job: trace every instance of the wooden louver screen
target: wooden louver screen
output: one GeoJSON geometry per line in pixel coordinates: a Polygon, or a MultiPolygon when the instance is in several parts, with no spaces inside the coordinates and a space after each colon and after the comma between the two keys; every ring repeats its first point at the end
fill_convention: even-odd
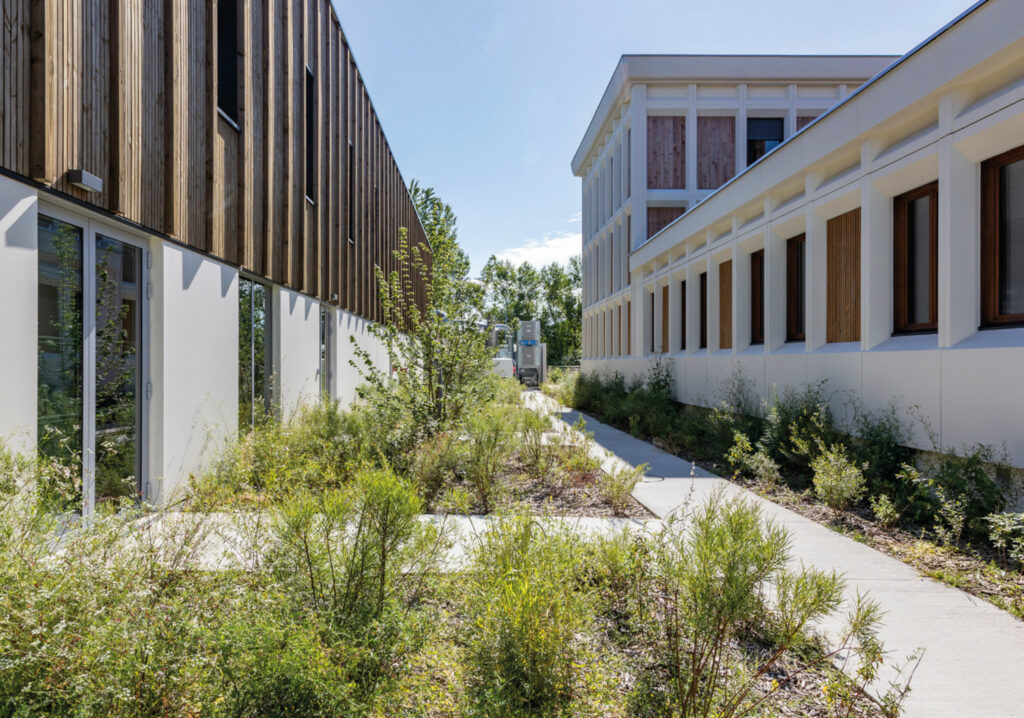
{"type": "Polygon", "coordinates": [[[685,189],[685,117],[677,117],[652,116],[647,118],[647,185],[649,189],[685,189]]]}
{"type": "Polygon", "coordinates": [[[719,340],[719,348],[724,349],[732,348],[732,260],[727,260],[719,265],[719,327],[720,331],[719,340]]]}
{"type": "Polygon", "coordinates": [[[826,341],[830,343],[860,341],[860,209],[857,208],[827,221],[827,315],[826,341]]]}
{"type": "Polygon", "coordinates": [[[698,117],[697,128],[697,185],[699,189],[716,189],[731,179],[735,173],[735,117],[705,117],[698,117]]]}

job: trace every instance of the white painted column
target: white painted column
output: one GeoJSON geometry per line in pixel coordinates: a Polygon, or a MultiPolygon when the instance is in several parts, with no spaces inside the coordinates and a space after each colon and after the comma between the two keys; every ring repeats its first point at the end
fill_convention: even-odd
{"type": "Polygon", "coordinates": [[[786,238],[776,232],[770,222],[766,229],[764,262],[765,266],[764,278],[765,286],[765,346],[767,351],[773,351],[786,342],[787,299],[786,282],[787,261],[786,238]]]}
{"type": "Polygon", "coordinates": [[[865,351],[872,349],[891,337],[893,326],[893,279],[892,200],[875,187],[868,176],[861,180],[861,289],[861,348],[865,351]]]}
{"type": "Polygon", "coordinates": [[[751,255],[736,245],[733,245],[732,254],[732,330],[733,334],[732,343],[734,355],[750,347],[751,323],[751,287],[750,283],[751,273],[751,255]]]}
{"type": "Polygon", "coordinates": [[[949,137],[944,137],[939,144],[938,235],[938,341],[940,347],[952,347],[975,333],[980,323],[980,184],[980,165],[958,151],[949,137]]]}
{"type": "Polygon", "coordinates": [[[806,347],[809,352],[818,349],[826,343],[827,317],[826,311],[827,297],[827,249],[826,220],[810,204],[806,210],[805,255],[805,302],[806,308],[805,325],[806,347]]]}
{"type": "Polygon", "coordinates": [[[685,129],[685,184],[687,191],[687,208],[692,207],[696,202],[698,186],[697,177],[698,168],[697,163],[698,153],[697,126],[698,122],[697,115],[697,87],[694,83],[687,86],[688,99],[685,129]]]}
{"type": "Polygon", "coordinates": [[[747,153],[746,149],[747,139],[747,88],[746,84],[741,84],[737,86],[738,110],[737,108],[735,149],[736,170],[735,174],[739,174],[745,170],[747,153]]]}
{"type": "Polygon", "coordinates": [[[720,308],[719,304],[720,266],[719,261],[710,259],[707,281],[707,305],[708,309],[707,326],[707,347],[710,354],[720,350],[720,308]]]}
{"type": "Polygon", "coordinates": [[[646,84],[634,84],[631,89],[631,104],[632,146],[631,161],[633,207],[631,250],[636,250],[647,238],[647,121],[646,84]]]}
{"type": "Polygon", "coordinates": [[[680,279],[674,276],[669,278],[669,353],[679,352],[682,339],[681,328],[681,315],[682,289],[680,285],[680,279]]]}
{"type": "Polygon", "coordinates": [[[795,134],[797,130],[797,99],[798,93],[796,84],[791,84],[787,86],[788,107],[785,118],[785,139],[787,139],[795,134]]]}
{"type": "Polygon", "coordinates": [[[687,265],[686,272],[687,310],[686,327],[687,336],[686,341],[686,348],[687,354],[691,354],[699,350],[700,328],[700,294],[699,287],[701,270],[693,265],[687,265]]]}

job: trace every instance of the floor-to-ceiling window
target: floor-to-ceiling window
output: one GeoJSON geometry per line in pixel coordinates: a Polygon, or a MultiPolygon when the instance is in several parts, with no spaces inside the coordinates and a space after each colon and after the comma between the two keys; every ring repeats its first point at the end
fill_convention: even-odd
{"type": "Polygon", "coordinates": [[[42,486],[52,504],[69,507],[81,505],[87,515],[99,504],[142,495],[142,461],[143,307],[142,248],[88,229],[88,222],[77,225],[40,213],[38,229],[39,264],[38,343],[38,450],[52,470],[45,471],[42,486]]]}
{"type": "Polygon", "coordinates": [[[245,430],[254,426],[270,413],[272,396],[271,385],[271,354],[270,331],[271,299],[269,287],[247,278],[239,277],[239,429],[245,430]]]}

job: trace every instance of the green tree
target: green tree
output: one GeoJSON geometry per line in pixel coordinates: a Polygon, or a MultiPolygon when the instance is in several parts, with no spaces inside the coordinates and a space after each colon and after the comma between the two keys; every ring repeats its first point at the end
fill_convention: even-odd
{"type": "Polygon", "coordinates": [[[428,240],[432,262],[432,278],[438,307],[443,308],[451,304],[453,309],[465,304],[476,307],[481,306],[482,288],[470,279],[470,260],[457,241],[457,219],[453,209],[438,196],[433,188],[423,188],[416,179],[410,183],[410,195],[428,240]]]}
{"type": "Polygon", "coordinates": [[[481,281],[484,287],[485,307],[484,311],[488,318],[506,323],[516,329],[521,320],[540,318],[541,298],[541,275],[528,262],[518,266],[507,260],[501,260],[492,255],[482,270],[481,281]]]}

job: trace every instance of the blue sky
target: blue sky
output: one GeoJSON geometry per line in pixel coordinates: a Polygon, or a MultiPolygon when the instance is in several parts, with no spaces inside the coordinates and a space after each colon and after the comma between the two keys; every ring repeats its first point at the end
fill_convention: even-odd
{"type": "Polygon", "coordinates": [[[492,0],[333,0],[403,176],[433,187],[458,215],[460,242],[470,256],[475,275],[491,254],[539,265],[579,252],[580,181],[571,174],[570,162],[621,54],[635,53],[903,54],[973,4],[972,0],[524,0],[501,2],[492,0]]]}

